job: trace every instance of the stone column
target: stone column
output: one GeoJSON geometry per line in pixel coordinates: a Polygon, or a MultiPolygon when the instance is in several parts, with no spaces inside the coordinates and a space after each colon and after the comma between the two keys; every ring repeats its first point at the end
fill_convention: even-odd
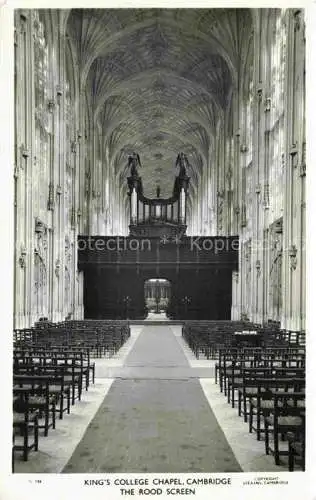
{"type": "Polygon", "coordinates": [[[16,75],[15,82],[16,86],[15,103],[15,124],[16,128],[15,137],[15,159],[16,165],[14,174],[16,186],[15,195],[15,250],[16,254],[15,265],[15,301],[14,311],[15,319],[14,324],[16,328],[21,328],[29,326],[26,316],[27,312],[26,305],[26,298],[27,254],[30,250],[27,246],[26,229],[26,192],[28,169],[27,169],[30,152],[29,148],[26,143],[27,139],[27,134],[26,130],[27,124],[25,112],[26,108],[25,104],[28,92],[28,83],[26,69],[27,62],[26,53],[28,49],[28,44],[27,40],[30,35],[29,25],[25,11],[15,11],[15,67],[16,75]]]}
{"type": "Polygon", "coordinates": [[[252,256],[251,303],[250,307],[251,315],[250,319],[257,323],[262,323],[263,287],[263,275],[262,270],[263,252],[262,248],[263,236],[264,213],[263,208],[263,190],[264,176],[265,154],[265,116],[264,107],[265,85],[265,71],[266,71],[264,55],[265,47],[265,38],[266,34],[263,28],[264,18],[266,14],[265,9],[259,14],[261,17],[260,29],[255,33],[254,40],[254,53],[256,58],[254,64],[255,97],[254,110],[253,164],[255,192],[255,198],[252,246],[253,247],[252,256]]]}
{"type": "Polygon", "coordinates": [[[34,247],[35,217],[33,203],[33,187],[34,181],[33,170],[33,166],[35,151],[35,118],[34,113],[35,107],[34,84],[35,73],[34,70],[34,26],[33,24],[34,12],[30,10],[27,14],[28,18],[27,21],[28,27],[27,40],[26,87],[25,103],[26,111],[25,117],[26,121],[26,144],[29,151],[29,155],[26,162],[26,180],[25,191],[26,195],[25,220],[25,232],[26,244],[28,251],[26,259],[25,307],[26,313],[26,325],[31,326],[36,318],[34,314],[32,301],[34,292],[34,247]]]}
{"type": "Polygon", "coordinates": [[[283,243],[284,253],[283,286],[283,300],[284,308],[282,322],[282,328],[298,330],[305,327],[305,285],[304,281],[305,271],[305,253],[304,249],[305,231],[305,132],[304,95],[305,85],[304,52],[305,48],[304,29],[302,11],[290,9],[288,13],[288,45],[286,83],[286,104],[285,121],[287,125],[286,144],[286,185],[284,207],[284,238],[283,243]]]}
{"type": "Polygon", "coordinates": [[[234,320],[239,320],[241,315],[240,304],[240,297],[239,276],[239,272],[237,271],[233,271],[232,276],[232,298],[231,319],[234,320]]]}
{"type": "Polygon", "coordinates": [[[186,196],[185,192],[184,187],[182,187],[180,193],[180,222],[184,224],[185,222],[185,209],[186,199],[185,201],[186,196]]]}
{"type": "Polygon", "coordinates": [[[137,222],[137,196],[136,187],[133,187],[131,195],[131,222],[132,224],[136,224],[137,222]]]}

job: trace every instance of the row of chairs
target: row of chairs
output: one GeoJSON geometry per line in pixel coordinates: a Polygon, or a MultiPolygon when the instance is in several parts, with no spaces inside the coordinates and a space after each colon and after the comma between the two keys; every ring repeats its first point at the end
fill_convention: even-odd
{"type": "MultiPolygon", "coordinates": [[[[186,321],[182,330],[182,334],[185,340],[197,358],[198,358],[202,355],[209,359],[217,359],[219,348],[225,346],[231,345],[235,339],[234,334],[236,331],[241,332],[250,326],[244,322],[236,321],[186,321]]],[[[253,336],[248,340],[251,342],[258,341],[258,336],[255,340],[253,336]]],[[[251,325],[251,330],[256,330],[255,325],[251,325]]],[[[238,339],[239,343],[241,340],[239,337],[238,339]]]]}
{"type": "Polygon", "coordinates": [[[14,353],[13,368],[13,428],[14,434],[13,457],[16,451],[22,451],[23,460],[27,462],[29,453],[32,449],[38,450],[39,429],[43,429],[45,437],[51,428],[56,429],[56,414],[61,420],[65,412],[70,413],[71,405],[74,405],[76,400],[81,400],[83,386],[88,390],[90,379],[89,375],[91,371],[91,382],[94,383],[95,372],[93,363],[87,364],[79,353],[52,353],[44,351],[33,353],[30,349],[23,353],[19,351],[14,353]],[[16,443],[18,432],[22,438],[22,443],[16,443]]]}
{"type": "Polygon", "coordinates": [[[197,358],[202,355],[209,359],[218,359],[219,350],[224,347],[239,347],[280,346],[305,346],[305,332],[297,332],[280,330],[278,325],[274,323],[268,323],[264,325],[259,325],[248,322],[236,321],[186,321],[183,327],[182,334],[185,340],[197,358]]]}
{"type": "Polygon", "coordinates": [[[82,398],[83,389],[88,390],[90,384],[95,382],[95,363],[92,357],[112,356],[129,337],[129,328],[127,322],[123,324],[94,323],[90,321],[76,326],[75,322],[45,326],[44,322],[39,327],[16,331],[14,336],[13,361],[13,433],[12,466],[14,472],[15,452],[22,452],[23,461],[28,461],[29,453],[33,450],[38,450],[40,429],[46,437],[51,429],[56,429],[56,420],[63,418],[65,412],[69,414],[73,405],[82,398]]]}
{"type": "Polygon", "coordinates": [[[305,349],[301,347],[277,347],[245,348],[226,348],[220,349],[218,362],[215,366],[215,381],[227,398],[227,402],[234,408],[238,398],[238,413],[248,425],[249,433],[255,432],[258,441],[264,434],[265,454],[274,454],[275,464],[279,466],[281,456],[288,456],[288,466],[290,471],[294,470],[294,463],[297,459],[302,469],[305,470],[305,349]]]}
{"type": "Polygon", "coordinates": [[[71,321],[55,324],[57,325],[45,327],[44,322],[35,328],[19,330],[14,330],[14,342],[16,346],[28,344],[40,344],[48,348],[59,346],[63,346],[69,348],[72,346],[89,348],[91,353],[94,357],[113,356],[127,340],[130,334],[130,329],[127,322],[96,321],[88,320],[86,321],[71,321]]]}

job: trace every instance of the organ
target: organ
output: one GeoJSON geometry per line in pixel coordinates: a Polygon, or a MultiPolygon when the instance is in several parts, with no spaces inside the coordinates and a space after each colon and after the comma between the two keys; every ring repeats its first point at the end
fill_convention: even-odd
{"type": "Polygon", "coordinates": [[[180,153],[178,156],[177,165],[181,160],[179,175],[175,178],[172,196],[168,198],[160,198],[160,187],[157,188],[157,193],[155,198],[149,198],[144,195],[142,181],[135,166],[132,161],[137,156],[130,157],[129,165],[131,165],[131,175],[127,178],[128,183],[130,202],[130,223],[129,228],[130,232],[130,236],[169,236],[184,235],[186,231],[187,201],[189,181],[191,179],[187,176],[185,166],[188,162],[184,154],[180,153]]]}

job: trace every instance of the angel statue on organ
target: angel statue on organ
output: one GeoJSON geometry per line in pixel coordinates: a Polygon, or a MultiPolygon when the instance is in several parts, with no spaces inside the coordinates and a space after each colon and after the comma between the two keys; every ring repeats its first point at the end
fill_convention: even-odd
{"type": "Polygon", "coordinates": [[[138,172],[137,167],[141,167],[141,164],[139,154],[138,154],[134,152],[133,154],[128,157],[128,166],[130,169],[130,173],[132,177],[138,177],[138,172]]]}
{"type": "Polygon", "coordinates": [[[176,167],[179,167],[179,177],[186,177],[186,170],[189,165],[188,159],[187,159],[186,155],[182,152],[181,151],[178,155],[176,162],[176,167]]]}

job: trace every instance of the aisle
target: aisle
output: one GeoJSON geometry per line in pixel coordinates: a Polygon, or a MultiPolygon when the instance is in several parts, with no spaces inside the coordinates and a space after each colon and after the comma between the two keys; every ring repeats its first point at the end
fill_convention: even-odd
{"type": "Polygon", "coordinates": [[[75,450],[63,472],[67,473],[126,472],[237,472],[241,470],[225,437],[205,397],[194,368],[190,367],[182,349],[169,326],[145,326],[125,361],[120,378],[116,378],[85,434],[75,450]]]}

